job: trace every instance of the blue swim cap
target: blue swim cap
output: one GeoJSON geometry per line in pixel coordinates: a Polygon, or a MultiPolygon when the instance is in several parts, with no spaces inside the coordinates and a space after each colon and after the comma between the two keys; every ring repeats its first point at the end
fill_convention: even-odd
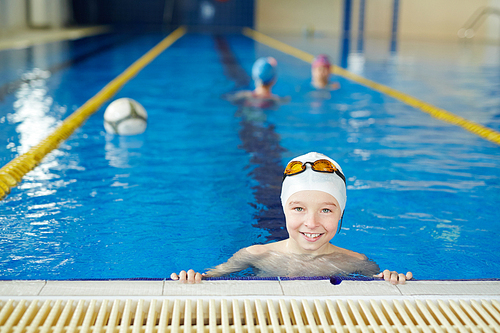
{"type": "Polygon", "coordinates": [[[259,81],[263,84],[268,84],[273,81],[276,76],[276,70],[277,62],[274,58],[270,57],[262,57],[257,60],[254,64],[252,68],[252,77],[254,81],[259,81]]]}

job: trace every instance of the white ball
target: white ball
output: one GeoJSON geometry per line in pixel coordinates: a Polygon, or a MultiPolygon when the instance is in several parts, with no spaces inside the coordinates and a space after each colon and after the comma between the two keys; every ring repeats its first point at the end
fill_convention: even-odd
{"type": "Polygon", "coordinates": [[[147,125],[147,113],[143,106],[135,100],[128,98],[120,98],[109,104],[104,113],[104,127],[107,132],[111,134],[128,135],[135,135],[143,133],[146,129],[147,125]]]}

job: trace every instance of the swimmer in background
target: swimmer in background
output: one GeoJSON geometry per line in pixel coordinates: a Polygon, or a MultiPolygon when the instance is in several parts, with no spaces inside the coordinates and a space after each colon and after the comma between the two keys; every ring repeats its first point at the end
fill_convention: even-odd
{"type": "Polygon", "coordinates": [[[311,106],[315,109],[319,108],[325,104],[324,102],[332,98],[332,91],[340,89],[340,84],[337,82],[330,83],[331,64],[327,55],[321,54],[314,58],[311,64],[311,81],[305,86],[296,86],[296,92],[299,93],[304,89],[306,92],[306,96],[312,101],[311,106]]]}
{"type": "Polygon", "coordinates": [[[270,98],[277,97],[271,93],[272,86],[276,83],[277,75],[277,61],[272,57],[262,57],[257,60],[254,64],[252,68],[252,77],[255,84],[255,88],[252,94],[253,97],[262,98],[270,98]]]}
{"type": "Polygon", "coordinates": [[[332,91],[340,88],[340,84],[337,82],[330,83],[331,64],[327,55],[321,54],[314,58],[311,67],[312,82],[311,83],[314,88],[319,89],[324,89],[332,91]]]}
{"type": "Polygon", "coordinates": [[[323,102],[332,98],[331,92],[340,89],[340,84],[337,82],[330,83],[330,74],[331,64],[328,56],[324,54],[320,54],[315,58],[311,64],[311,85],[314,89],[307,94],[307,95],[312,101],[311,105],[314,109],[318,109],[325,104],[323,102]]]}
{"type": "Polygon", "coordinates": [[[335,246],[330,242],[340,229],[346,201],[346,187],[345,178],[338,163],[323,154],[313,152],[291,159],[285,170],[281,192],[281,200],[285,216],[288,239],[266,244],[249,246],[238,251],[226,262],[217,266],[202,275],[192,270],[171,274],[171,279],[191,283],[198,283],[205,277],[218,277],[244,270],[250,267],[260,276],[302,277],[307,276],[328,276],[358,274],[382,278],[394,284],[403,284],[412,277],[412,273],[401,274],[388,270],[381,272],[378,265],[363,254],[335,246]]]}
{"type": "Polygon", "coordinates": [[[252,69],[252,79],[254,80],[255,88],[253,91],[240,91],[233,94],[226,94],[224,98],[235,104],[251,107],[266,108],[272,108],[277,106],[281,102],[286,101],[273,93],[272,92],[272,88],[276,82],[277,78],[277,61],[271,57],[261,57],[254,62],[252,69]]]}

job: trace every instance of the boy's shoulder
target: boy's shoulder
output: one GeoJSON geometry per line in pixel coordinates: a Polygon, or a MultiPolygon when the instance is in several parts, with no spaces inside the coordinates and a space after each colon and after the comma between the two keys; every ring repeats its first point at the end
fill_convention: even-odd
{"type": "Polygon", "coordinates": [[[276,242],[267,244],[259,244],[250,246],[245,249],[249,252],[249,253],[254,255],[258,255],[266,253],[270,251],[277,251],[279,252],[280,247],[281,249],[281,243],[284,241],[280,241],[276,242]]]}
{"type": "MultiPolygon", "coordinates": [[[[274,243],[253,245],[241,250],[246,250],[249,254],[254,255],[261,255],[267,253],[271,251],[281,253],[279,252],[283,252],[283,248],[287,242],[284,241],[272,242],[274,243]]],[[[363,261],[368,259],[364,254],[336,246],[332,244],[331,245],[333,248],[332,254],[335,253],[352,257],[359,260],[363,261]]]]}
{"type": "Polygon", "coordinates": [[[353,257],[360,260],[367,260],[367,259],[366,255],[350,250],[343,248],[342,248],[335,246],[335,252],[345,254],[353,257]]]}

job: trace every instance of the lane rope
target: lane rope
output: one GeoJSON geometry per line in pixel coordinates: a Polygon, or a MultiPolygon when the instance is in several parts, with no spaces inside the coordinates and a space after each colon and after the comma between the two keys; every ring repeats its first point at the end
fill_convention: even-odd
{"type": "Polygon", "coordinates": [[[124,85],[134,77],[160,54],[186,33],[186,28],[181,26],[175,30],[140,58],[137,60],[118,76],[110,82],[95,95],[63,121],[61,125],[50,135],[37,145],[32,147],[29,151],[15,158],[0,169],[0,201],[10,192],[11,188],[17,186],[25,175],[40,163],[43,158],[65,140],[78,128],[108,100],[114,96],[124,85]]]}
{"type": "MultiPolygon", "coordinates": [[[[459,126],[481,137],[500,146],[500,133],[494,130],[435,106],[392,88],[368,79],[348,71],[336,65],[332,65],[331,74],[338,75],[387,95],[404,103],[431,115],[433,117],[451,124],[459,126]]],[[[302,60],[309,63],[313,61],[314,57],[313,55],[298,49],[254,30],[249,28],[244,28],[242,33],[246,36],[260,43],[302,60]]]]}

